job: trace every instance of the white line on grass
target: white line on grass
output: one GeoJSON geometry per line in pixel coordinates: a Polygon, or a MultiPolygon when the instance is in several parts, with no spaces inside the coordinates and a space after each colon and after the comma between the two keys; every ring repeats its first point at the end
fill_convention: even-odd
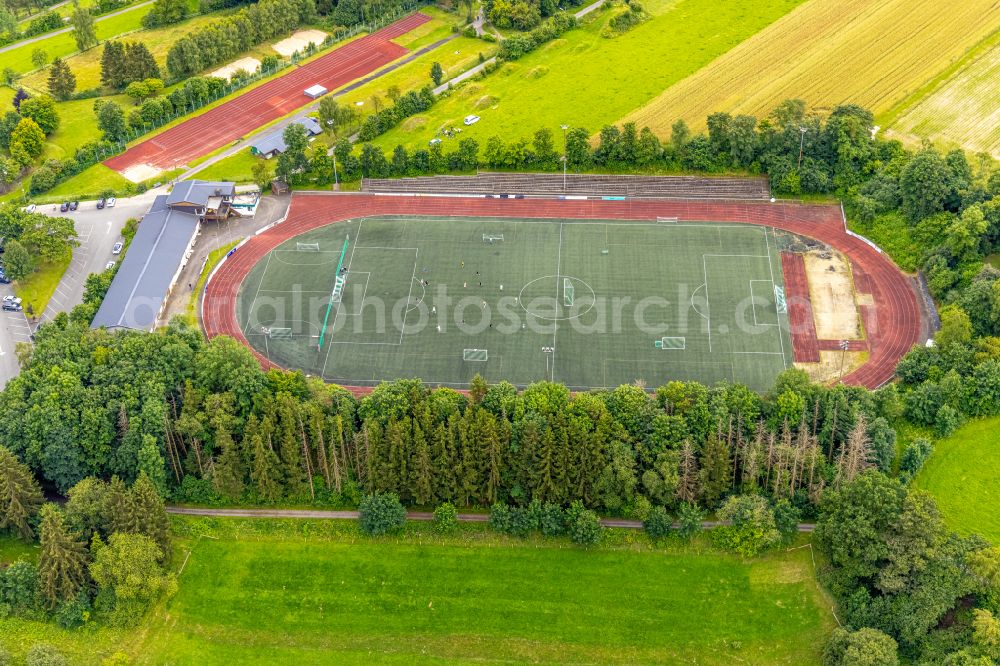
{"type": "MultiPolygon", "coordinates": [[[[775,285],[774,272],[771,257],[771,250],[767,232],[767,227],[764,227],[764,234],[767,250],[768,264],[771,276],[772,290],[775,285]]],[[[787,367],[787,361],[784,353],[783,334],[779,325],[777,329],[783,362],[783,366],[787,367]]]]}
{"type": "MultiPolygon", "coordinates": [[[[412,290],[413,282],[416,281],[416,271],[419,260],[419,250],[415,250],[415,255],[413,269],[407,297],[407,305],[409,305],[412,294],[412,290]]],[[[403,318],[401,325],[401,331],[399,344],[401,345],[405,332],[406,320],[410,309],[406,309],[403,318]]]]}
{"type": "MultiPolygon", "coordinates": [[[[268,253],[268,256],[263,273],[262,273],[254,299],[251,302],[246,321],[243,328],[243,332],[246,333],[247,327],[249,325],[251,317],[254,311],[254,307],[258,298],[262,284],[263,284],[273,251],[268,253]]],[[[267,352],[265,354],[267,357],[267,352]]]]}
{"type": "MultiPolygon", "coordinates": [[[[561,267],[561,248],[564,222],[560,222],[559,235],[559,240],[557,256],[556,285],[556,294],[555,292],[556,305],[559,301],[559,282],[561,267]]],[[[554,328],[551,357],[552,357],[551,377],[550,381],[554,381],[556,354],[556,340],[558,328],[558,321],[553,321],[554,328]]]]}
{"type": "Polygon", "coordinates": [[[711,330],[711,324],[710,313],[711,307],[709,297],[709,289],[707,271],[707,260],[706,255],[703,255],[703,269],[705,280],[704,284],[705,290],[705,294],[706,306],[709,312],[709,315],[704,315],[707,321],[709,352],[712,353],[711,330]]]}

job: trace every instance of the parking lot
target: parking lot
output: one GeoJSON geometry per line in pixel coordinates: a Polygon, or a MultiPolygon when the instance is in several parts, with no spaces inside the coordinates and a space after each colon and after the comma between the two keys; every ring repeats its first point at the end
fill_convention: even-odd
{"type": "MultiPolygon", "coordinates": [[[[0,311],[0,389],[20,371],[15,352],[16,343],[30,342],[32,330],[44,321],[52,320],[59,312],[69,311],[81,302],[87,276],[104,270],[109,261],[122,259],[112,253],[113,245],[122,239],[121,232],[126,220],[132,217],[139,218],[147,211],[155,196],[164,192],[164,188],[126,199],[118,199],[114,208],[97,209],[95,201],[81,201],[78,210],[73,212],[60,212],[58,205],[45,205],[37,207],[36,212],[52,216],[66,216],[73,220],[80,245],[74,249],[70,265],[54,292],[45,311],[36,322],[29,322],[23,312],[0,311]]],[[[0,285],[0,297],[13,294],[12,285],[0,285]]]]}

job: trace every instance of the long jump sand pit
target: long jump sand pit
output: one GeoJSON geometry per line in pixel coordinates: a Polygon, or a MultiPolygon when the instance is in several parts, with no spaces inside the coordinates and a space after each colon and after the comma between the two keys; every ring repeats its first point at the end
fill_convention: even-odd
{"type": "Polygon", "coordinates": [[[289,57],[297,51],[300,53],[311,43],[319,47],[327,36],[327,33],[314,29],[298,31],[289,37],[274,44],[272,48],[281,55],[285,57],[289,57]]]}
{"type": "Polygon", "coordinates": [[[807,252],[804,259],[808,280],[810,297],[818,340],[852,340],[861,338],[862,334],[852,275],[849,264],[840,253],[829,250],[807,252]]]}
{"type": "Polygon", "coordinates": [[[251,57],[244,57],[212,72],[211,76],[218,78],[224,79],[228,81],[238,70],[243,70],[251,74],[255,73],[260,69],[261,63],[258,59],[251,57]]]}
{"type": "Polygon", "coordinates": [[[131,182],[138,183],[148,180],[155,177],[162,172],[162,170],[150,164],[138,164],[128,168],[121,172],[121,175],[131,182]]]}

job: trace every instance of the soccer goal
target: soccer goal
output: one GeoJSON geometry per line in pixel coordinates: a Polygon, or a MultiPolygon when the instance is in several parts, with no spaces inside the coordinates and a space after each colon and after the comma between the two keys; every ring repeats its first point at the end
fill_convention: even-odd
{"type": "Polygon", "coordinates": [[[297,242],[296,247],[297,251],[314,251],[312,252],[320,251],[320,243],[311,243],[297,242]]]}
{"type": "Polygon", "coordinates": [[[484,362],[488,360],[488,351],[485,349],[463,349],[463,361],[469,361],[484,362]]]}
{"type": "Polygon", "coordinates": [[[487,234],[483,233],[483,243],[493,244],[497,242],[504,242],[504,234],[487,234]]]}
{"type": "Polygon", "coordinates": [[[676,217],[665,217],[657,216],[656,220],[658,224],[659,223],[678,223],[679,219],[676,217]]]}
{"type": "Polygon", "coordinates": [[[570,278],[564,278],[563,290],[564,302],[564,306],[569,307],[574,306],[575,288],[570,278]]]}
{"type": "Polygon", "coordinates": [[[685,350],[686,337],[664,337],[659,340],[655,341],[654,345],[657,349],[668,350],[685,350]]]}
{"type": "Polygon", "coordinates": [[[785,293],[783,287],[774,284],[774,290],[776,309],[777,313],[782,314],[787,313],[787,305],[785,293]]]}
{"type": "Polygon", "coordinates": [[[271,328],[264,329],[269,339],[288,339],[292,337],[292,329],[289,327],[269,327],[271,328]]]}

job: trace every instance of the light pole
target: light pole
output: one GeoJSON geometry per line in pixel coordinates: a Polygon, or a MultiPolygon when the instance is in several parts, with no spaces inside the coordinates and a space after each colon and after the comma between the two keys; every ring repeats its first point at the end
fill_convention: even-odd
{"type": "Polygon", "coordinates": [[[804,141],[804,137],[807,131],[807,128],[803,126],[800,126],[800,149],[798,159],[797,168],[797,172],[800,168],[803,155],[804,141]]]}
{"type": "Polygon", "coordinates": [[[566,192],[567,178],[567,155],[568,151],[567,140],[567,131],[569,127],[567,124],[560,124],[564,135],[564,154],[562,157],[564,177],[563,180],[563,191],[566,192]]]}
{"type": "Polygon", "coordinates": [[[339,191],[339,181],[337,172],[336,159],[336,144],[334,144],[331,151],[332,153],[333,161],[334,177],[335,175],[334,191],[339,191]]]}

